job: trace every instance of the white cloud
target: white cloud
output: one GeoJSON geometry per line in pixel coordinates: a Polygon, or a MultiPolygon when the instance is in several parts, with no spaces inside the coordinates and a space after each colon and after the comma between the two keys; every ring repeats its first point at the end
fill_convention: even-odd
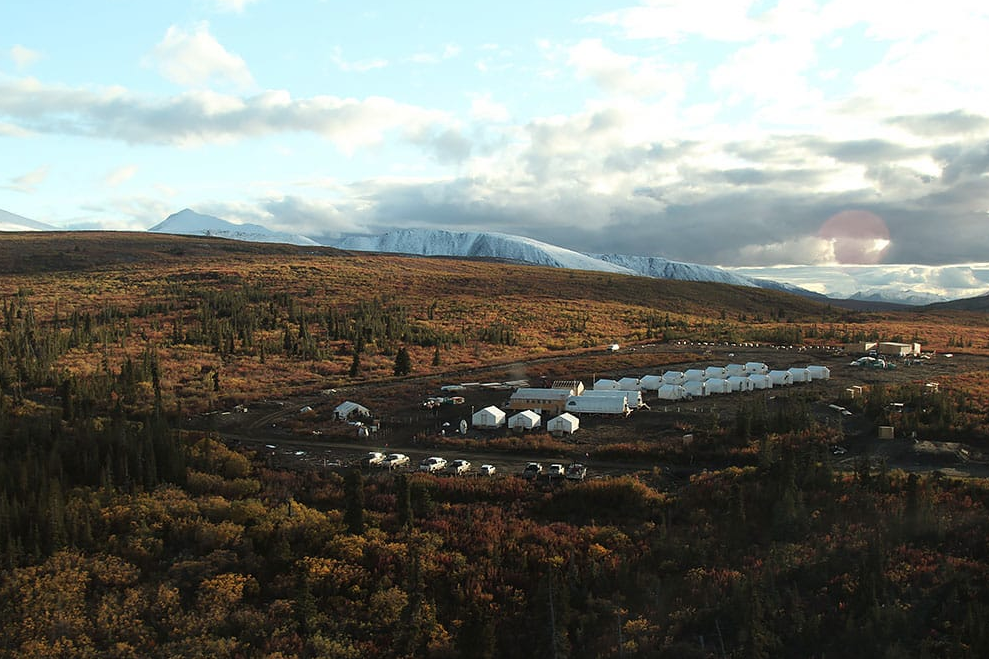
{"type": "Polygon", "coordinates": [[[508,121],[510,117],[510,113],[506,106],[500,103],[493,101],[490,93],[482,94],[469,94],[471,101],[471,118],[484,122],[501,123],[508,121]]]}
{"type": "Polygon", "coordinates": [[[439,54],[428,52],[422,52],[414,54],[409,58],[412,62],[420,64],[437,64],[444,60],[450,59],[459,55],[462,49],[457,44],[446,44],[443,49],[439,54]]]}
{"type": "Polygon", "coordinates": [[[244,59],[227,51],[210,33],[208,23],[201,22],[188,31],[174,25],[169,27],[160,43],[155,46],[150,57],[151,61],[165,78],[177,84],[190,87],[207,87],[215,84],[240,88],[249,88],[255,83],[244,59]]]}
{"type": "Polygon", "coordinates": [[[120,185],[133,177],[139,169],[137,165],[129,164],[118,168],[108,173],[104,180],[105,184],[111,187],[115,187],[120,185]]]}
{"type": "Polygon", "coordinates": [[[211,0],[212,3],[218,11],[229,12],[242,13],[247,6],[258,0],[211,0]]]}
{"type": "Polygon", "coordinates": [[[342,54],[342,50],[338,47],[334,47],[331,55],[331,59],[340,70],[346,72],[366,72],[371,70],[384,68],[388,66],[388,60],[381,58],[375,58],[353,61],[345,60],[342,54]]]}
{"type": "Polygon", "coordinates": [[[43,57],[39,51],[33,50],[19,44],[15,44],[9,51],[11,58],[18,69],[23,69],[28,67],[43,57]]]}
{"type": "Polygon", "coordinates": [[[734,42],[748,40],[759,29],[748,15],[755,0],[735,0],[728,2],[721,0],[646,0],[642,5],[588,17],[586,22],[603,24],[621,28],[629,39],[662,39],[678,41],[692,35],[720,41],[734,42]]]}
{"type": "Polygon", "coordinates": [[[267,91],[251,97],[232,96],[205,90],[189,91],[173,97],[159,98],[136,95],[119,88],[94,90],[61,86],[46,86],[30,78],[14,81],[0,81],[0,116],[6,115],[24,128],[46,133],[78,135],[136,143],[172,144],[185,146],[237,140],[249,137],[289,132],[311,132],[327,138],[348,154],[361,147],[380,143],[387,133],[393,133],[410,142],[424,144],[423,135],[438,134],[455,127],[448,113],[401,103],[383,96],[359,99],[324,96],[296,99],[285,91],[267,91]]]}
{"type": "Polygon", "coordinates": [[[44,165],[22,175],[12,178],[8,184],[3,186],[4,188],[26,193],[33,193],[39,185],[46,180],[49,173],[49,166],[44,165]]]}
{"type": "Polygon", "coordinates": [[[680,98],[683,94],[684,82],[682,75],[658,58],[646,58],[619,54],[605,47],[600,39],[585,39],[568,50],[569,62],[581,77],[589,77],[600,87],[608,92],[643,97],[647,97],[663,94],[680,98]]]}
{"type": "Polygon", "coordinates": [[[782,263],[796,264],[800,263],[813,264],[823,264],[836,263],[833,241],[813,236],[809,236],[786,241],[764,244],[752,244],[743,246],[739,251],[739,261],[753,266],[762,265],[770,265],[782,263]]]}

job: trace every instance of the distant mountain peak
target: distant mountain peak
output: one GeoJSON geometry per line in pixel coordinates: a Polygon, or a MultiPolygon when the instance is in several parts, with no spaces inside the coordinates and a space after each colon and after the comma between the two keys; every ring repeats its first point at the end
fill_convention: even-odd
{"type": "Polygon", "coordinates": [[[0,209],[0,231],[56,231],[60,230],[59,228],[40,222],[0,209]]]}
{"type": "Polygon", "coordinates": [[[329,243],[334,247],[347,250],[408,254],[424,256],[451,256],[501,259],[531,264],[580,270],[602,271],[624,274],[638,274],[629,268],[609,263],[585,254],[526,237],[494,232],[458,231],[411,228],[393,230],[382,234],[372,235],[348,235],[329,243]]]}
{"type": "Polygon", "coordinates": [[[284,243],[300,245],[318,245],[319,243],[305,236],[275,231],[258,224],[236,224],[210,215],[206,215],[186,208],[169,216],[162,222],[147,230],[151,232],[192,235],[212,236],[252,242],[261,242],[284,243]]]}

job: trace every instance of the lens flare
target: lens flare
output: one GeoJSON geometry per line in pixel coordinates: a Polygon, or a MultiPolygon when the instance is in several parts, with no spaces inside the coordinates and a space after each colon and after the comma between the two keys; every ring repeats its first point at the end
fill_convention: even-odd
{"type": "Polygon", "coordinates": [[[862,210],[847,210],[833,215],[822,224],[817,236],[831,241],[836,259],[839,263],[852,264],[875,264],[880,262],[891,244],[889,231],[884,221],[877,215],[871,212],[862,210]]]}

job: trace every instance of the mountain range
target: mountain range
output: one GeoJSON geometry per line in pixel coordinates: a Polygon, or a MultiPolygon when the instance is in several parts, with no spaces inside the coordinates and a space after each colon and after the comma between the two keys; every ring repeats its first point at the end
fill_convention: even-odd
{"type": "MultiPolygon", "coordinates": [[[[669,279],[712,282],[778,290],[822,301],[833,300],[827,296],[786,282],[740,274],[720,267],[675,261],[660,257],[613,254],[586,254],[522,236],[482,231],[453,231],[423,228],[401,229],[375,235],[351,234],[319,242],[303,235],[276,231],[258,224],[239,224],[184,208],[147,230],[154,233],[212,236],[242,241],[280,243],[307,246],[325,245],[349,251],[365,251],[414,255],[483,258],[569,269],[597,271],[669,279]]],[[[849,303],[859,307],[897,305],[923,306],[948,299],[935,295],[891,287],[866,289],[848,297],[849,303]]],[[[62,229],[0,210],[0,231],[58,231],[62,229]]]]}

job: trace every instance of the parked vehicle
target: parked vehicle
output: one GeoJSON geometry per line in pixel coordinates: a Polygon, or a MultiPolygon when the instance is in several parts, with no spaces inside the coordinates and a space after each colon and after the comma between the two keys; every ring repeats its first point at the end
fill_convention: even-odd
{"type": "Polygon", "coordinates": [[[441,457],[433,456],[425,459],[419,464],[419,471],[427,472],[430,473],[442,471],[447,465],[447,460],[441,457]]]}
{"type": "Polygon", "coordinates": [[[577,463],[571,463],[566,470],[566,478],[569,480],[581,481],[586,477],[587,469],[583,464],[577,463]]]}
{"type": "Polygon", "coordinates": [[[560,478],[564,477],[565,473],[564,466],[558,463],[550,464],[547,471],[548,478],[560,478]]]}
{"type": "Polygon", "coordinates": [[[408,465],[410,461],[407,455],[399,453],[389,454],[382,462],[381,465],[390,469],[394,469],[400,467],[408,465]]]}
{"type": "Polygon", "coordinates": [[[491,476],[495,474],[496,470],[496,466],[489,464],[482,464],[480,467],[479,472],[483,475],[487,476],[491,476]]]}
{"type": "Polygon", "coordinates": [[[471,464],[469,461],[462,459],[458,459],[453,461],[448,465],[447,469],[453,473],[459,475],[467,473],[471,468],[471,464]]]}
{"type": "Polygon", "coordinates": [[[526,479],[532,480],[542,473],[543,469],[541,463],[531,462],[530,461],[522,471],[522,477],[526,479]]]}
{"type": "Polygon", "coordinates": [[[385,454],[378,452],[370,452],[362,459],[362,463],[366,466],[380,466],[385,458],[385,454]]]}

